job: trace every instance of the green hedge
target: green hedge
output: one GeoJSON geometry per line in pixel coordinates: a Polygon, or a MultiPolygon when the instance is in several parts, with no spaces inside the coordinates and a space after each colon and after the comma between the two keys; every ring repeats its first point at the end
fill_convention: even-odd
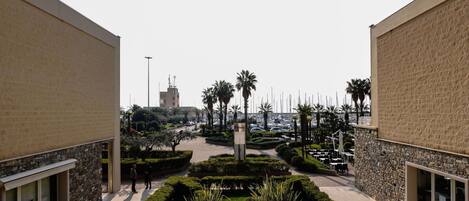
{"type": "MultiPolygon", "coordinates": [[[[192,151],[177,151],[174,156],[171,151],[157,151],[151,154],[153,156],[160,156],[165,158],[148,158],[143,161],[142,159],[126,158],[121,158],[121,177],[125,179],[130,178],[130,170],[133,164],[137,164],[137,172],[139,176],[143,176],[143,172],[145,171],[147,167],[150,167],[152,176],[158,176],[181,171],[186,168],[190,165],[190,161],[192,157],[192,151]],[[160,152],[162,153],[155,153],[160,152]]],[[[103,175],[107,177],[108,165],[108,159],[102,159],[102,165],[103,175]]]]}
{"type": "Polygon", "coordinates": [[[289,186],[293,186],[293,190],[300,193],[300,200],[315,201],[332,201],[326,193],[320,191],[318,187],[312,182],[310,181],[309,177],[296,175],[297,176],[292,176],[285,181],[289,186]]]}
{"type": "Polygon", "coordinates": [[[169,177],[161,188],[154,192],[151,196],[146,199],[148,201],[182,201],[186,197],[191,196],[195,191],[203,189],[199,179],[191,177],[173,176],[174,177],[169,177]]]}
{"type": "Polygon", "coordinates": [[[317,173],[321,173],[325,174],[334,175],[336,174],[335,171],[329,169],[329,168],[319,161],[311,156],[307,155],[305,159],[302,158],[301,149],[301,148],[295,146],[298,144],[290,145],[282,144],[278,146],[277,145],[276,150],[278,155],[288,163],[299,170],[308,172],[317,173]]]}
{"type": "MultiPolygon", "coordinates": [[[[283,140],[267,137],[256,137],[246,142],[246,144],[247,148],[256,149],[271,149],[284,142],[283,140]]],[[[227,146],[232,146],[233,144],[233,139],[222,136],[211,136],[213,137],[208,137],[205,139],[206,143],[214,144],[218,145],[227,146]]]]}
{"type": "MultiPolygon", "coordinates": [[[[174,177],[170,177],[161,188],[154,192],[146,201],[179,201],[184,200],[185,197],[189,197],[197,191],[202,189],[202,186],[210,186],[213,184],[223,185],[224,190],[223,191],[224,194],[234,193],[242,191],[247,192],[249,188],[250,188],[263,184],[264,178],[256,176],[230,176],[206,177],[199,179],[191,177],[183,177],[178,176],[174,177]],[[242,190],[238,187],[244,188],[242,190]]],[[[332,201],[325,193],[320,191],[319,189],[308,177],[296,175],[294,176],[288,176],[270,177],[277,182],[286,182],[288,186],[292,186],[293,190],[300,193],[300,200],[305,201],[332,201]]]]}
{"type": "Polygon", "coordinates": [[[209,158],[209,160],[193,164],[191,166],[189,169],[189,176],[201,177],[210,176],[266,176],[264,175],[272,176],[287,175],[291,174],[289,171],[289,166],[285,163],[279,160],[268,157],[269,156],[261,155],[257,156],[248,154],[245,161],[235,161],[233,155],[223,154],[225,155],[214,156],[209,158]]]}

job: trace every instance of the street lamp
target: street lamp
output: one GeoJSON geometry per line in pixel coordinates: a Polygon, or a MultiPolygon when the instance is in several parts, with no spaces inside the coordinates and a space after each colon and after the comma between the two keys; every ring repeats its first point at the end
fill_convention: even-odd
{"type": "Polygon", "coordinates": [[[147,97],[148,95],[147,106],[148,110],[150,110],[150,74],[149,69],[150,63],[150,59],[152,59],[152,57],[148,56],[143,57],[146,59],[147,59],[147,63],[148,79],[147,84],[148,84],[147,88],[148,90],[147,97]]]}
{"type": "Polygon", "coordinates": [[[307,134],[310,141],[311,141],[312,135],[312,127],[311,122],[312,124],[312,119],[313,119],[311,115],[308,115],[307,118],[308,122],[307,124],[308,128],[308,132],[307,133],[309,134],[307,134]]]}

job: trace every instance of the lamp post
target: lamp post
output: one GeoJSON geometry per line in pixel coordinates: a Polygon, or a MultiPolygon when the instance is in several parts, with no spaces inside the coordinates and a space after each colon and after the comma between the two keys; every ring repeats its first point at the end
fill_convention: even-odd
{"type": "Polygon", "coordinates": [[[143,57],[146,59],[147,59],[147,73],[148,71],[147,79],[148,77],[147,84],[148,84],[147,89],[148,89],[147,94],[147,109],[150,110],[150,74],[149,69],[150,63],[150,59],[152,59],[152,57],[148,56],[143,57]]]}
{"type": "Polygon", "coordinates": [[[312,116],[308,115],[310,116],[307,116],[308,124],[307,124],[308,126],[308,130],[307,128],[308,132],[307,133],[309,141],[311,141],[312,135],[312,124],[311,126],[312,120],[312,116]]]}
{"type": "Polygon", "coordinates": [[[298,117],[295,115],[293,115],[292,120],[293,118],[294,129],[295,143],[297,140],[297,121],[298,117]]]}

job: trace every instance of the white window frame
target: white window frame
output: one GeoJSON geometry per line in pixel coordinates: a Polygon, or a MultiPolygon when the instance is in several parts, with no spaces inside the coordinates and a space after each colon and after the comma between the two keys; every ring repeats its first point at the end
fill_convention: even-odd
{"type": "MultiPolygon", "coordinates": [[[[6,193],[8,190],[17,189],[17,201],[21,201],[21,186],[32,183],[36,183],[37,187],[36,186],[38,201],[42,201],[41,182],[42,179],[55,175],[63,175],[64,179],[64,183],[57,182],[59,187],[61,185],[66,185],[66,189],[61,193],[64,193],[65,197],[64,199],[69,200],[69,170],[75,167],[76,159],[71,159],[48,165],[35,169],[23,172],[13,175],[2,178],[0,178],[0,196],[2,201],[6,201],[6,193]]],[[[59,177],[56,178],[59,180],[59,177]]]]}
{"type": "Polygon", "coordinates": [[[404,163],[406,166],[405,171],[406,169],[405,175],[406,173],[406,183],[405,181],[406,189],[406,198],[404,199],[408,200],[408,191],[407,193],[408,185],[408,180],[407,180],[409,176],[407,172],[409,167],[412,168],[423,170],[429,172],[431,175],[431,199],[432,201],[436,201],[435,194],[435,175],[438,175],[446,177],[451,179],[451,188],[450,186],[451,192],[451,201],[455,201],[456,199],[456,190],[455,192],[456,181],[463,183],[464,183],[465,187],[465,201],[469,201],[469,179],[449,174],[444,172],[429,168],[424,166],[409,162],[404,163]]]}

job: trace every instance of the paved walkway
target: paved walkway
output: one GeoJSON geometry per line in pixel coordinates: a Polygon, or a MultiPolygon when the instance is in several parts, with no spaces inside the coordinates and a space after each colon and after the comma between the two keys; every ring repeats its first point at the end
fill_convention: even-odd
{"type": "MultiPolygon", "coordinates": [[[[354,186],[354,176],[328,176],[308,173],[300,172],[292,169],[292,174],[300,174],[309,176],[314,183],[320,188],[320,190],[328,194],[334,201],[374,201],[371,198],[359,191],[354,186]]],[[[201,137],[197,137],[196,139],[182,143],[177,148],[177,150],[193,150],[193,156],[190,162],[197,162],[207,160],[209,156],[229,153],[233,153],[233,148],[229,147],[209,144],[205,143],[205,139],[201,137]]],[[[134,194],[130,191],[131,186],[129,182],[123,182],[121,191],[116,194],[103,194],[103,201],[143,201],[157,189],[160,187],[166,178],[160,178],[152,182],[152,189],[148,190],[144,190],[145,187],[142,181],[138,181],[137,188],[138,193],[134,194]]],[[[278,158],[274,149],[264,150],[258,150],[248,149],[247,154],[266,154],[276,158],[278,158]]],[[[177,173],[176,175],[186,175],[187,172],[177,173]]]]}

